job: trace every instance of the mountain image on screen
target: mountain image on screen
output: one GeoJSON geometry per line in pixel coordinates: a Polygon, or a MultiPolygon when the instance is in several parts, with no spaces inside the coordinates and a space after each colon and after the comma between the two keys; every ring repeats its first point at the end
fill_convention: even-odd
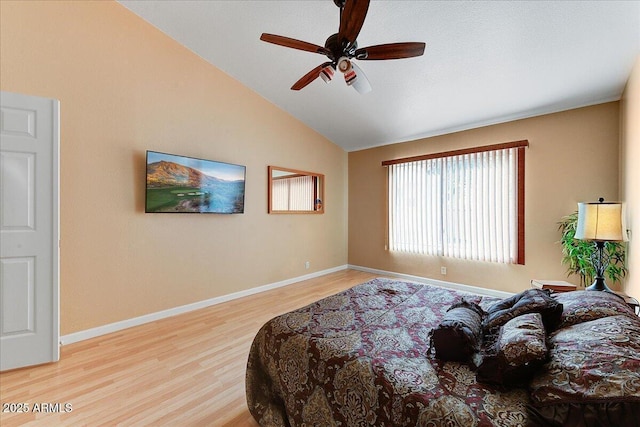
{"type": "Polygon", "coordinates": [[[208,175],[196,169],[173,162],[161,160],[147,165],[147,183],[146,206],[147,212],[186,212],[209,213],[242,213],[244,209],[244,180],[227,180],[208,175]]]}

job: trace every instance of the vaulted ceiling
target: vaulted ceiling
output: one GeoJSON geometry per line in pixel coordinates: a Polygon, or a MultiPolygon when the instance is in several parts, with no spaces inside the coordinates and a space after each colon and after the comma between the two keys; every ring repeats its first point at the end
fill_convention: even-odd
{"type": "Polygon", "coordinates": [[[118,0],[126,7],[195,53],[348,151],[421,138],[619,99],[636,58],[640,53],[640,1],[428,1],[372,0],[357,42],[360,47],[388,43],[414,41],[427,43],[424,55],[416,58],[380,61],[356,61],[374,89],[363,96],[347,85],[339,72],[327,85],[319,78],[298,92],[289,89],[303,75],[327,60],[323,55],[288,48],[259,41],[263,32],[281,35],[323,46],[327,37],[338,31],[340,10],[332,0],[294,1],[118,0]]]}

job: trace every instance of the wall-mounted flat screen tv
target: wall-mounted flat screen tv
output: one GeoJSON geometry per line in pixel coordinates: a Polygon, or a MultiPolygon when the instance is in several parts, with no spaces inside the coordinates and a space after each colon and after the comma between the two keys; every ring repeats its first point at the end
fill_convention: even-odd
{"type": "Polygon", "coordinates": [[[214,213],[225,214],[244,213],[244,202],[246,167],[239,165],[151,151],[146,151],[146,192],[145,213],[214,213]]]}

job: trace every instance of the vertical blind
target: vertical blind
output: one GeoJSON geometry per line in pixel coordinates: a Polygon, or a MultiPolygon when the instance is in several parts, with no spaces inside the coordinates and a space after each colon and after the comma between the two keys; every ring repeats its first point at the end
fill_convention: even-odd
{"type": "Polygon", "coordinates": [[[518,159],[519,147],[513,147],[388,164],[389,250],[430,255],[448,256],[466,259],[507,263],[520,263],[518,247],[519,241],[519,213],[524,211],[518,209],[520,171],[518,159]]]}
{"type": "Polygon", "coordinates": [[[282,178],[273,180],[272,191],[272,210],[305,211],[314,210],[314,195],[315,185],[313,176],[298,176],[290,178],[282,178]]]}

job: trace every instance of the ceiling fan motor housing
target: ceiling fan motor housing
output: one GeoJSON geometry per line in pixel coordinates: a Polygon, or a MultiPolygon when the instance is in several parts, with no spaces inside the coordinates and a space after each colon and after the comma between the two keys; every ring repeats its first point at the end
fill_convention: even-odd
{"type": "Polygon", "coordinates": [[[353,58],[355,55],[355,51],[357,48],[357,41],[354,41],[351,45],[347,46],[343,46],[340,42],[339,38],[339,34],[336,33],[328,37],[325,43],[325,47],[330,53],[326,55],[331,59],[337,61],[341,57],[345,56],[348,58],[353,58]]]}
{"type": "Polygon", "coordinates": [[[337,7],[338,6],[341,10],[344,7],[346,0],[333,0],[337,7]]]}

